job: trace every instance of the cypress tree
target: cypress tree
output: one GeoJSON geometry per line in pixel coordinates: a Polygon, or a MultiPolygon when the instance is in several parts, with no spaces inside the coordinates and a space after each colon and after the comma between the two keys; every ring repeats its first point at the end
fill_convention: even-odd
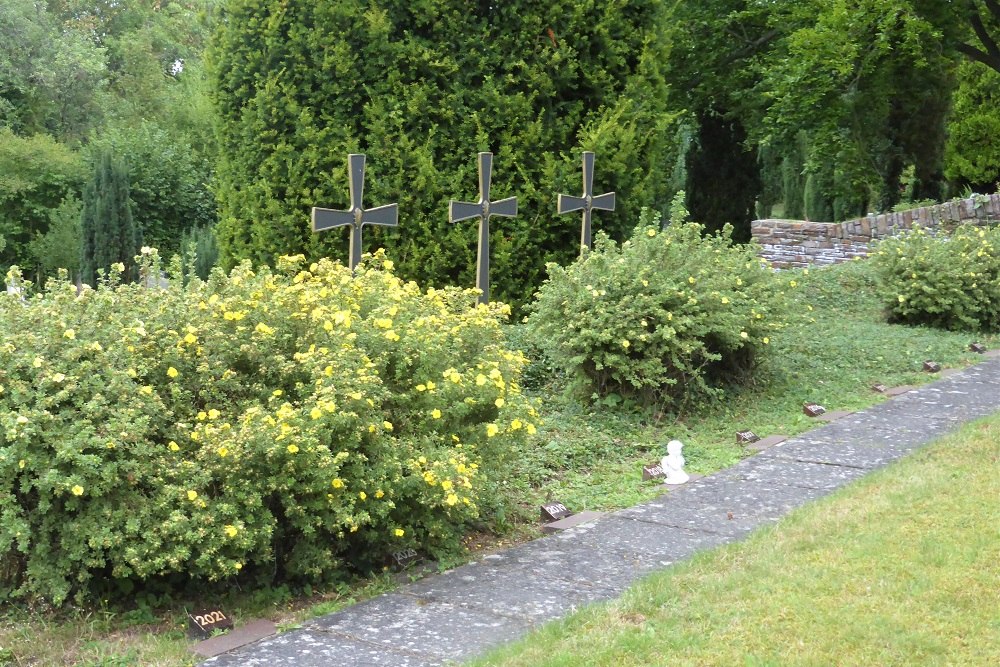
{"type": "Polygon", "coordinates": [[[96,285],[97,269],[107,269],[114,263],[122,263],[126,267],[123,276],[126,280],[135,278],[135,257],[142,243],[141,234],[132,217],[129,190],[128,172],[126,166],[107,149],[98,155],[91,181],[85,186],[83,206],[81,217],[82,245],[81,268],[83,281],[92,285],[96,285]]]}
{"type": "Polygon", "coordinates": [[[581,150],[597,152],[594,192],[617,191],[618,211],[595,216],[595,229],[622,239],[637,222],[641,207],[667,208],[675,129],[661,69],[666,59],[665,4],[657,0],[578,0],[486,2],[459,0],[291,0],[231,0],[210,52],[223,158],[217,176],[220,216],[217,232],[224,265],[245,258],[268,263],[286,252],[347,259],[347,238],[343,229],[312,235],[309,222],[310,207],[348,208],[346,157],[351,151],[368,154],[365,206],[399,202],[399,229],[366,228],[365,251],[385,246],[401,275],[425,285],[474,285],[476,233],[473,223],[447,224],[448,199],[475,200],[477,194],[476,151],[494,152],[493,197],[519,197],[519,217],[495,220],[491,228],[493,294],[500,300],[524,301],[543,280],[546,261],[571,262],[579,253],[580,217],[555,215],[557,193],[579,194],[581,150]]]}

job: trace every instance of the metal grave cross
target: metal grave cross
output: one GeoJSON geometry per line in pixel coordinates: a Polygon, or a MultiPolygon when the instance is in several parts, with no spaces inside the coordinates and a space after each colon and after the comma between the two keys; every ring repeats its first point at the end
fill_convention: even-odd
{"type": "Polygon", "coordinates": [[[592,193],[595,154],[593,152],[585,151],[582,158],[583,168],[583,193],[581,197],[558,194],[557,201],[557,213],[562,214],[583,209],[583,222],[581,240],[581,254],[591,247],[591,213],[593,209],[611,211],[615,209],[616,196],[614,192],[604,194],[594,197],[592,193]]]}
{"type": "Polygon", "coordinates": [[[477,262],[477,280],[476,285],[482,292],[479,298],[480,303],[489,303],[489,219],[491,215],[513,217],[517,215],[517,197],[511,197],[494,202],[490,201],[492,162],[492,152],[479,152],[478,157],[479,183],[479,201],[474,203],[451,200],[449,204],[449,222],[454,223],[473,218],[479,218],[480,222],[477,262]]]}
{"type": "Polygon", "coordinates": [[[362,205],[366,156],[362,154],[349,154],[348,159],[351,208],[346,211],[312,207],[312,231],[316,232],[347,225],[351,226],[349,254],[349,267],[353,271],[360,262],[362,253],[362,225],[369,224],[388,226],[398,226],[398,205],[394,203],[365,210],[362,205]]]}

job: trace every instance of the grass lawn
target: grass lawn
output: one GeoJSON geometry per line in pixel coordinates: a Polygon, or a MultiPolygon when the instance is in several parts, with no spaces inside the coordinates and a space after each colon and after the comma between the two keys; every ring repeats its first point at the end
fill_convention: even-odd
{"type": "MultiPolygon", "coordinates": [[[[778,433],[794,435],[817,425],[802,413],[803,401],[817,402],[832,410],[858,410],[884,399],[869,388],[874,382],[887,385],[918,384],[934,378],[921,370],[924,359],[933,359],[945,367],[961,367],[982,359],[967,350],[973,335],[885,324],[871,274],[865,261],[819,270],[782,272],[783,277],[796,283],[793,312],[788,328],[772,337],[772,353],[758,369],[756,385],[731,391],[717,403],[684,415],[653,415],[620,405],[586,405],[560,395],[559,382],[540,362],[529,370],[533,381],[526,390],[543,398],[541,444],[521,453],[508,489],[523,504],[509,519],[505,536],[473,536],[468,545],[471,552],[537,536],[538,505],[552,497],[574,509],[618,509],[658,495],[661,489],[656,482],[641,482],[641,465],[659,460],[668,439],[682,439],[689,470],[706,474],[732,464],[747,454],[735,441],[735,431],[750,429],[762,436],[778,433]]],[[[194,663],[184,633],[186,609],[218,604],[239,621],[260,616],[288,626],[392,588],[392,578],[385,576],[324,591],[293,591],[283,588],[253,592],[217,590],[204,598],[112,608],[52,611],[42,608],[11,608],[0,614],[0,665],[76,665],[80,667],[147,665],[170,667],[194,663]]],[[[838,621],[845,627],[865,626],[871,618],[864,614],[852,619],[849,614],[838,621]]],[[[978,337],[990,348],[998,345],[997,336],[978,337]]],[[[520,327],[512,326],[512,340],[518,340],[520,327]]]]}
{"type": "Polygon", "coordinates": [[[1000,665],[1000,416],[969,426],[899,463],[792,514],[777,525],[754,533],[747,541],[702,554],[688,562],[647,578],[617,601],[587,609],[533,633],[527,639],[473,664],[485,666],[742,665],[1000,665]]]}

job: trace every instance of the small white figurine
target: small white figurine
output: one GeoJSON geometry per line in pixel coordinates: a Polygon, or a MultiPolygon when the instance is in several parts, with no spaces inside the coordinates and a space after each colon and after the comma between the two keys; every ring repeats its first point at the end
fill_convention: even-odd
{"type": "Polygon", "coordinates": [[[677,485],[686,483],[689,479],[689,475],[683,469],[685,462],[684,458],[682,454],[683,444],[677,440],[672,440],[667,445],[667,455],[662,458],[660,463],[662,469],[665,474],[664,484],[671,485],[677,485]]]}

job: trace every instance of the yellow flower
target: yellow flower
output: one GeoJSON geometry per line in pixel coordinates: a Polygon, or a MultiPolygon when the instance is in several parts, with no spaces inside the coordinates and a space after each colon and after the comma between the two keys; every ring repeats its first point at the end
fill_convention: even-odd
{"type": "Polygon", "coordinates": [[[388,271],[391,271],[394,267],[394,263],[390,260],[385,260],[383,263],[383,268],[388,271]]]}
{"type": "Polygon", "coordinates": [[[367,495],[364,491],[360,491],[358,495],[361,501],[362,499],[362,501],[366,500],[367,496],[367,495]]]}
{"type": "Polygon", "coordinates": [[[68,339],[72,340],[75,339],[75,331],[72,329],[67,329],[66,331],[65,329],[63,336],[68,339]]]}
{"type": "Polygon", "coordinates": [[[724,304],[728,304],[730,303],[730,299],[727,297],[722,297],[721,302],[724,304]]]}
{"type": "Polygon", "coordinates": [[[398,528],[394,530],[394,535],[397,537],[403,537],[405,533],[406,532],[402,529],[398,528]]]}
{"type": "Polygon", "coordinates": [[[504,398],[500,397],[498,397],[494,402],[496,406],[496,407],[501,408],[504,406],[505,402],[504,398]]]}
{"type": "Polygon", "coordinates": [[[527,432],[532,435],[536,433],[536,427],[532,424],[529,423],[526,427],[527,432]]]}
{"type": "Polygon", "coordinates": [[[743,339],[747,339],[749,338],[749,334],[745,331],[741,331],[740,333],[740,337],[743,339]]]}
{"type": "Polygon", "coordinates": [[[450,506],[451,506],[455,505],[458,501],[458,496],[455,494],[450,494],[447,496],[446,503],[450,506]]]}
{"type": "Polygon", "coordinates": [[[690,284],[694,284],[696,281],[696,280],[693,276],[689,276],[688,281],[690,284]]]}
{"type": "Polygon", "coordinates": [[[376,491],[375,496],[375,497],[379,499],[385,496],[384,492],[380,489],[376,491]]]}
{"type": "Polygon", "coordinates": [[[428,391],[432,391],[435,389],[436,385],[433,381],[429,381],[426,383],[426,387],[428,391]]]}
{"type": "Polygon", "coordinates": [[[238,529],[232,525],[225,525],[224,530],[225,534],[229,537],[234,537],[238,534],[238,529]]]}
{"type": "Polygon", "coordinates": [[[299,449],[296,444],[291,444],[286,447],[287,451],[291,454],[296,454],[299,450],[299,449]]]}
{"type": "Polygon", "coordinates": [[[387,421],[383,421],[382,425],[384,429],[388,431],[392,431],[393,429],[393,425],[391,422],[387,421]]]}
{"type": "Polygon", "coordinates": [[[25,467],[26,463],[24,459],[20,459],[18,463],[19,468],[22,469],[25,467]]]}
{"type": "Polygon", "coordinates": [[[179,445],[174,441],[171,440],[168,444],[169,449],[176,452],[180,449],[179,445]]]}
{"type": "Polygon", "coordinates": [[[498,434],[499,430],[497,425],[492,423],[487,425],[487,436],[492,437],[498,434]]]}
{"type": "Polygon", "coordinates": [[[446,491],[450,491],[453,487],[453,483],[449,480],[445,480],[440,483],[442,484],[441,485],[442,489],[446,491]]]}
{"type": "Polygon", "coordinates": [[[314,420],[319,420],[322,416],[322,410],[318,407],[313,407],[310,412],[310,417],[314,420]]]}
{"type": "Polygon", "coordinates": [[[228,450],[227,448],[223,446],[218,451],[218,455],[223,458],[227,456],[228,454],[228,450]]]}
{"type": "Polygon", "coordinates": [[[478,374],[475,380],[476,385],[478,386],[482,386],[486,384],[488,380],[487,379],[483,374],[478,374]]]}
{"type": "Polygon", "coordinates": [[[419,392],[423,392],[427,389],[426,385],[422,384],[418,384],[415,389],[419,392]]]}
{"type": "Polygon", "coordinates": [[[198,495],[198,493],[194,490],[188,490],[187,493],[187,497],[189,501],[193,501],[197,499],[198,495]]]}
{"type": "Polygon", "coordinates": [[[631,344],[629,340],[624,338],[621,342],[621,346],[626,349],[628,349],[629,348],[631,344]]]}
{"type": "Polygon", "coordinates": [[[184,342],[190,345],[197,343],[197,337],[193,333],[189,333],[183,338],[184,342]]]}
{"type": "Polygon", "coordinates": [[[219,418],[221,414],[217,409],[210,409],[207,415],[209,419],[214,420],[219,418]]]}
{"type": "Polygon", "coordinates": [[[331,484],[333,488],[343,488],[344,486],[344,481],[339,478],[334,478],[336,479],[332,480],[331,484]]]}
{"type": "Polygon", "coordinates": [[[436,419],[440,419],[442,415],[441,411],[439,409],[435,408],[431,413],[432,418],[436,419]]]}
{"type": "Polygon", "coordinates": [[[906,301],[906,297],[902,295],[898,295],[898,297],[897,298],[899,303],[903,303],[906,301]]]}
{"type": "Polygon", "coordinates": [[[650,237],[655,237],[656,233],[657,233],[655,229],[648,229],[647,232],[647,236],[650,237]]]}
{"type": "Polygon", "coordinates": [[[795,287],[797,287],[797,281],[793,280],[790,280],[789,285],[794,288],[795,287]]]}
{"type": "Polygon", "coordinates": [[[240,570],[242,569],[243,565],[242,563],[237,562],[234,564],[234,568],[239,571],[240,570]]]}
{"type": "Polygon", "coordinates": [[[255,328],[255,331],[264,335],[272,335],[275,331],[274,329],[263,323],[258,323],[255,328]]]}
{"type": "Polygon", "coordinates": [[[84,489],[82,486],[78,485],[74,485],[71,490],[72,494],[76,496],[80,496],[84,493],[84,489]]]}
{"type": "Polygon", "coordinates": [[[523,427],[523,423],[518,419],[514,419],[511,423],[511,429],[514,430],[518,430],[523,427]]]}
{"type": "Polygon", "coordinates": [[[40,357],[36,356],[33,361],[33,368],[37,368],[41,367],[43,363],[43,359],[40,357]]]}
{"type": "Polygon", "coordinates": [[[141,387],[139,391],[143,394],[146,395],[152,395],[153,391],[153,389],[150,385],[146,385],[141,387]]]}
{"type": "Polygon", "coordinates": [[[64,381],[66,376],[64,374],[60,373],[56,373],[52,378],[54,382],[59,383],[63,382],[64,381]]]}
{"type": "Polygon", "coordinates": [[[179,371],[175,368],[172,366],[167,369],[166,374],[171,378],[175,378],[179,375],[179,371]]]}
{"type": "Polygon", "coordinates": [[[17,424],[25,424],[29,422],[29,419],[23,415],[19,415],[16,419],[17,424]]]}
{"type": "Polygon", "coordinates": [[[763,344],[767,345],[768,343],[769,345],[769,339],[768,337],[764,337],[762,340],[763,344]]]}

